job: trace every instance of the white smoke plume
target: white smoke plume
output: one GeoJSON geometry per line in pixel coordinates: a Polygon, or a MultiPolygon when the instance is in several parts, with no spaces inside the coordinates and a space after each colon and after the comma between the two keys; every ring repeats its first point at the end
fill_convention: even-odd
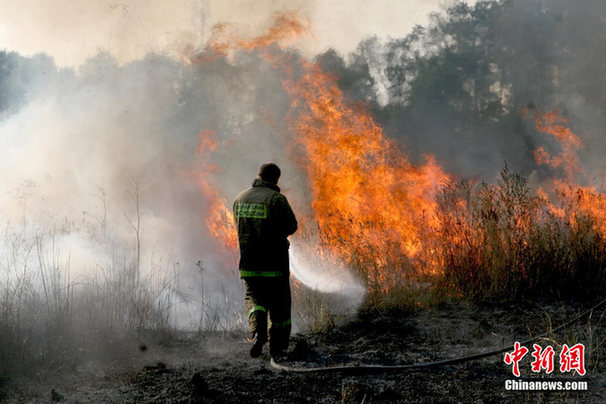
{"type": "Polygon", "coordinates": [[[77,67],[101,52],[109,54],[121,65],[145,58],[149,53],[161,54],[177,59],[193,48],[203,47],[211,34],[214,25],[226,23],[236,25],[246,36],[255,36],[267,29],[275,13],[294,10],[314,21],[311,36],[304,38],[295,45],[306,57],[310,58],[330,48],[338,49],[343,55],[353,50],[362,39],[372,36],[397,38],[407,35],[414,25],[426,23],[428,13],[438,10],[441,5],[449,3],[442,0],[395,0],[376,2],[356,0],[328,2],[317,0],[179,0],[98,0],[92,1],[72,0],[0,0],[2,12],[0,28],[0,47],[28,56],[43,52],[52,56],[59,67],[77,67]],[[363,14],[364,20],[357,21],[363,14]]]}

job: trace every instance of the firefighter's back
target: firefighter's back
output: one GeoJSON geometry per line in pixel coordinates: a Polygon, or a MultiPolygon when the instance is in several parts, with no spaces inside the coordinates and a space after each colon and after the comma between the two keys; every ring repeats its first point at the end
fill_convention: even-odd
{"type": "Polygon", "coordinates": [[[279,210],[281,205],[278,201],[283,197],[276,186],[256,179],[252,187],[239,194],[234,204],[234,214],[238,231],[240,250],[240,262],[239,269],[243,271],[288,272],[288,242],[284,234],[280,230],[280,220],[281,214],[279,210]]]}

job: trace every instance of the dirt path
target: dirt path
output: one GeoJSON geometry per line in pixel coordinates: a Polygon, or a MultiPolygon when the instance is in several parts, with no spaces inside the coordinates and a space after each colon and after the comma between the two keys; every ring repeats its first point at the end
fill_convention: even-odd
{"type": "MultiPolygon", "coordinates": [[[[586,344],[585,362],[587,373],[584,379],[556,372],[548,376],[544,372],[537,375],[530,372],[530,359],[526,358],[520,364],[523,380],[583,380],[588,382],[588,390],[567,392],[507,391],[504,386],[506,380],[514,378],[500,356],[454,366],[396,373],[354,374],[335,373],[323,374],[295,374],[277,371],[270,367],[267,352],[259,359],[248,359],[249,345],[242,334],[208,335],[197,339],[187,334],[167,345],[150,345],[129,359],[127,365],[83,368],[54,377],[47,377],[34,383],[20,382],[7,402],[49,402],[53,400],[68,403],[98,402],[103,403],[176,403],[199,402],[267,403],[412,402],[465,402],[482,403],[520,401],[541,402],[606,402],[606,372],[604,348],[597,341],[605,336],[606,320],[600,321],[597,312],[595,317],[539,343],[552,345],[559,354],[559,343],[578,341],[586,344]]],[[[294,366],[319,366],[362,363],[392,365],[424,362],[473,354],[541,333],[551,323],[555,324],[581,311],[564,306],[532,309],[513,307],[477,307],[461,304],[454,304],[408,313],[399,312],[369,314],[322,334],[293,337],[287,359],[294,366]]]]}

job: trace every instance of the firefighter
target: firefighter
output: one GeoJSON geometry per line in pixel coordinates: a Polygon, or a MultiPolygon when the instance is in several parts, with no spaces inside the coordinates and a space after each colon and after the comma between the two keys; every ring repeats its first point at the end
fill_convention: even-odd
{"type": "Polygon", "coordinates": [[[265,163],[259,168],[258,177],[252,182],[252,187],[241,192],[234,203],[233,208],[238,234],[240,252],[239,271],[245,285],[245,299],[253,345],[249,352],[253,358],[261,356],[264,344],[269,340],[270,354],[273,357],[279,356],[288,346],[291,327],[291,300],[289,278],[289,242],[287,237],[297,231],[297,221],[286,197],[280,193],[280,189],[277,184],[282,171],[273,163],[265,163]],[[268,316],[271,323],[268,336],[268,316]]]}

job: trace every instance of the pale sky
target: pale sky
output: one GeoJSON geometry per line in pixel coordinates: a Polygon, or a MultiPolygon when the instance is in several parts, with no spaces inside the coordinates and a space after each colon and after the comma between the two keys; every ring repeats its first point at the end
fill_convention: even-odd
{"type": "Polygon", "coordinates": [[[309,57],[331,47],[344,54],[353,50],[359,41],[369,36],[376,35],[381,38],[406,36],[414,25],[427,23],[427,13],[440,10],[440,5],[450,0],[0,0],[0,49],[12,50],[27,55],[43,52],[53,56],[57,65],[76,67],[100,51],[109,52],[120,64],[139,59],[152,52],[178,57],[189,50],[202,47],[209,35],[211,27],[218,23],[232,23],[245,35],[261,34],[268,27],[275,12],[295,10],[310,20],[312,35],[301,39],[292,44],[309,57]]]}

